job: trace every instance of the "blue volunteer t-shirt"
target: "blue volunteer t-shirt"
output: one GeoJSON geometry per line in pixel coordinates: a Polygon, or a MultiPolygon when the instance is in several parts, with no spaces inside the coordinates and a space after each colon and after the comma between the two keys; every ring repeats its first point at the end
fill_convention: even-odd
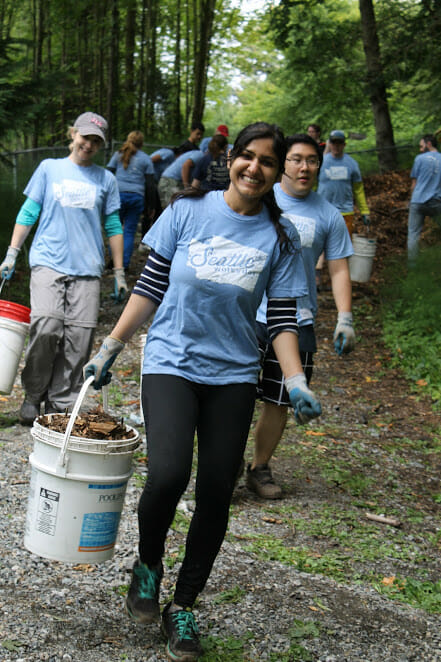
{"type": "Polygon", "coordinates": [[[322,166],[320,170],[318,192],[321,195],[338,209],[342,213],[352,213],[354,208],[352,184],[358,182],[362,181],[361,173],[358,164],[353,158],[346,154],[339,158],[335,157],[329,153],[324,156],[322,166]]]}
{"type": "Polygon", "coordinates": [[[198,161],[204,157],[204,153],[199,150],[192,150],[184,153],[179,156],[166,168],[162,174],[163,177],[171,178],[180,181],[182,180],[181,170],[184,163],[189,159],[191,159],[193,163],[193,168],[198,162],[198,161]]]}
{"type": "Polygon", "coordinates": [[[172,149],[166,148],[161,148],[153,152],[150,156],[151,158],[155,156],[160,156],[160,160],[153,162],[154,173],[156,181],[158,182],[164,170],[173,162],[175,158],[175,154],[172,149]]]}
{"type": "Polygon", "coordinates": [[[297,314],[299,325],[311,324],[315,319],[318,307],[317,302],[317,290],[315,276],[316,261],[324,250],[326,261],[347,258],[353,254],[353,246],[344,220],[340,212],[326,200],[316,192],[312,191],[304,198],[295,198],[285,193],[279,184],[275,184],[274,189],[277,203],[282,210],[284,218],[288,219],[298,231],[302,248],[302,253],[308,285],[309,296],[297,299],[297,314]]]}
{"type": "Polygon", "coordinates": [[[40,163],[23,192],[26,196],[41,205],[41,213],[29,255],[30,267],[45,266],[64,274],[75,276],[100,276],[104,267],[104,249],[101,226],[102,218],[118,210],[120,206],[119,193],[116,180],[113,174],[98,165],[78,166],[67,157],[63,159],[47,159],[40,163]]]}
{"type": "Polygon", "coordinates": [[[293,252],[280,251],[277,235],[266,209],[254,216],[244,216],[236,213],[226,204],[222,191],[213,191],[198,199],[180,199],[167,208],[142,240],[166,259],[171,260],[170,281],[163,300],[157,310],[148,334],[144,357],[143,374],[169,374],[178,375],[195,382],[207,384],[256,383],[259,369],[259,357],[255,326],[256,312],[265,290],[273,297],[297,297],[307,294],[306,279],[298,241],[291,225],[282,221],[295,246],[293,252]]]}
{"type": "Polygon", "coordinates": [[[416,184],[411,197],[411,203],[424,203],[434,198],[441,199],[441,153],[437,152],[428,152],[420,154],[415,158],[410,175],[412,178],[416,178],[416,184]]]}
{"type": "Polygon", "coordinates": [[[121,152],[114,153],[106,167],[116,169],[115,175],[118,183],[119,192],[127,192],[136,193],[144,197],[145,189],[145,177],[150,174],[154,174],[153,164],[149,155],[139,149],[131,158],[127,168],[124,168],[121,159],[121,152]]]}

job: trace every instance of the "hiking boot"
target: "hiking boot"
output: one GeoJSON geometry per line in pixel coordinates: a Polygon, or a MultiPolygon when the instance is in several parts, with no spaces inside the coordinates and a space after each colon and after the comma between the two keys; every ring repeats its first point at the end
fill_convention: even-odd
{"type": "Polygon", "coordinates": [[[170,612],[171,602],[164,609],[162,615],[162,624],[161,628],[164,635],[167,639],[166,653],[169,659],[175,662],[192,662],[197,660],[203,654],[203,650],[199,640],[199,631],[193,613],[190,608],[182,609],[170,612]]]}
{"type": "Polygon", "coordinates": [[[29,401],[25,399],[23,402],[19,411],[19,420],[22,425],[27,425],[32,426],[36,417],[40,416],[40,404],[36,404],[29,401]]]}
{"type": "Polygon", "coordinates": [[[157,569],[151,569],[145,564],[138,559],[133,566],[132,575],[132,581],[128,593],[126,601],[126,608],[129,615],[134,621],[145,624],[155,622],[159,619],[160,614],[159,601],[159,594],[160,584],[163,574],[162,562],[157,569]]]}
{"type": "Polygon", "coordinates": [[[266,464],[258,465],[252,470],[249,464],[247,468],[246,484],[248,488],[259,496],[264,499],[278,499],[282,497],[282,488],[276,484],[273,479],[270,467],[266,464]]]}

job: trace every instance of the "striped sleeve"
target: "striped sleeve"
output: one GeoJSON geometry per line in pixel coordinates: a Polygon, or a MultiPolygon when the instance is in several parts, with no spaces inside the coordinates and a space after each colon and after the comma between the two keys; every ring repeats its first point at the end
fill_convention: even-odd
{"type": "Polygon", "coordinates": [[[143,271],[133,289],[133,293],[139,295],[149,298],[155,303],[159,305],[161,303],[169,284],[169,274],[171,265],[171,261],[159,255],[151,250],[143,271]]]}
{"type": "Polygon", "coordinates": [[[269,298],[267,306],[267,331],[272,342],[276,336],[283,331],[289,331],[298,334],[298,327],[296,313],[296,300],[292,298],[269,298]]]}

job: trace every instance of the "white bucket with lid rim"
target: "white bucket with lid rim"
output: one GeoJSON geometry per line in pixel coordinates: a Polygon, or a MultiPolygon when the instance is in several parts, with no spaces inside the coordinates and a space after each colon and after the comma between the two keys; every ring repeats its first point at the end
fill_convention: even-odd
{"type": "MultiPolygon", "coordinates": [[[[2,368],[0,374],[0,393],[8,395],[11,393],[19,365],[20,360],[24,347],[29,328],[30,316],[30,309],[25,306],[4,300],[0,300],[0,348],[2,360],[2,368]]],[[[5,280],[3,279],[0,289],[0,292],[5,280]]]]}
{"type": "MultiPolygon", "coordinates": [[[[128,481],[133,472],[132,465],[133,453],[139,445],[139,433],[129,426],[125,427],[132,433],[129,439],[115,440],[98,440],[71,436],[71,431],[87,388],[94,378],[90,377],[83,385],[64,434],[50,430],[35,421],[31,433],[34,440],[34,448],[30,456],[31,476],[24,543],[27,550],[46,558],[67,562],[97,563],[112,558],[128,481]]],[[[61,414],[52,414],[48,417],[57,417],[61,414]]]]}
{"type": "Polygon", "coordinates": [[[376,252],[376,238],[368,238],[357,234],[353,234],[352,239],[354,254],[349,257],[349,268],[351,281],[358,282],[365,282],[369,281],[372,271],[373,262],[376,252]]]}

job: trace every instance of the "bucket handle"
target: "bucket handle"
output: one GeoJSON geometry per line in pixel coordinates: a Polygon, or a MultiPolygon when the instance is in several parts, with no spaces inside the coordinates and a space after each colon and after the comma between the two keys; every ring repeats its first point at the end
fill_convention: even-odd
{"type": "MultiPolygon", "coordinates": [[[[64,469],[66,462],[66,457],[70,436],[77,416],[88,388],[95,379],[95,375],[90,375],[84,382],[75,403],[67,425],[64,437],[57,466],[64,469]]],[[[103,408],[106,413],[108,412],[108,387],[107,385],[102,388],[103,394],[103,408]]]]}

